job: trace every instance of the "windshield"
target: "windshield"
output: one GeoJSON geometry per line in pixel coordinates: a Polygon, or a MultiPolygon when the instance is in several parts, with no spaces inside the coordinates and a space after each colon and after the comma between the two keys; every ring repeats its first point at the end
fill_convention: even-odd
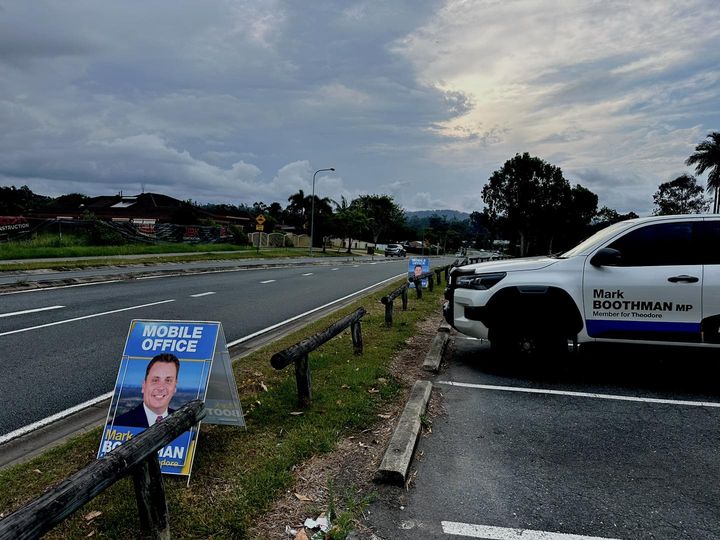
{"type": "Polygon", "coordinates": [[[583,241],[573,248],[566,252],[558,256],[561,258],[568,258],[577,255],[594,246],[603,242],[615,234],[618,230],[627,226],[627,222],[618,222],[607,227],[597,232],[583,241]]]}

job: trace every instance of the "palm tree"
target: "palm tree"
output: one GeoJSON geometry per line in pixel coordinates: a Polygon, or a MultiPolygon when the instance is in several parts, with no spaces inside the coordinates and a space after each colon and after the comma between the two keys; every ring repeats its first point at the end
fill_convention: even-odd
{"type": "Polygon", "coordinates": [[[697,175],[703,174],[707,170],[709,170],[707,181],[707,191],[714,190],[714,196],[713,213],[719,213],[720,207],[720,132],[713,132],[707,135],[707,139],[696,146],[695,153],[688,158],[685,163],[689,166],[695,165],[695,170],[697,175]]]}

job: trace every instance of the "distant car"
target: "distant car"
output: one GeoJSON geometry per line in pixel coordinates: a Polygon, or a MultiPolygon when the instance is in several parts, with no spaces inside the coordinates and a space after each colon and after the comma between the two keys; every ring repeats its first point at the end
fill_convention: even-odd
{"type": "Polygon", "coordinates": [[[405,257],[406,252],[403,246],[399,244],[388,244],[384,252],[386,257],[390,257],[394,256],[401,257],[405,257]]]}

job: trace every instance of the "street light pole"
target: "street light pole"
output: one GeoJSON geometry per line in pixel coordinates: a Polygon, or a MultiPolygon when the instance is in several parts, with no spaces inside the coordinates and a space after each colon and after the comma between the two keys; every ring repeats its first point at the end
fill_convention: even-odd
{"type": "Polygon", "coordinates": [[[312,256],[313,243],[314,231],[314,213],[315,191],[315,180],[316,176],[319,172],[326,171],[335,171],[335,168],[325,168],[317,170],[313,175],[312,186],[311,211],[311,219],[310,240],[309,255],[312,256]]]}

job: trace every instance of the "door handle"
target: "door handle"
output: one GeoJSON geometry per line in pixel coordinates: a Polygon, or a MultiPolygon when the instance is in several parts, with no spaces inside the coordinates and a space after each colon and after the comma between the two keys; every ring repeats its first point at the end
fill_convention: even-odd
{"type": "Polygon", "coordinates": [[[680,276],[675,276],[668,278],[668,281],[672,283],[676,283],[680,282],[687,283],[695,283],[699,281],[699,278],[694,276],[684,275],[678,275],[680,276]]]}

